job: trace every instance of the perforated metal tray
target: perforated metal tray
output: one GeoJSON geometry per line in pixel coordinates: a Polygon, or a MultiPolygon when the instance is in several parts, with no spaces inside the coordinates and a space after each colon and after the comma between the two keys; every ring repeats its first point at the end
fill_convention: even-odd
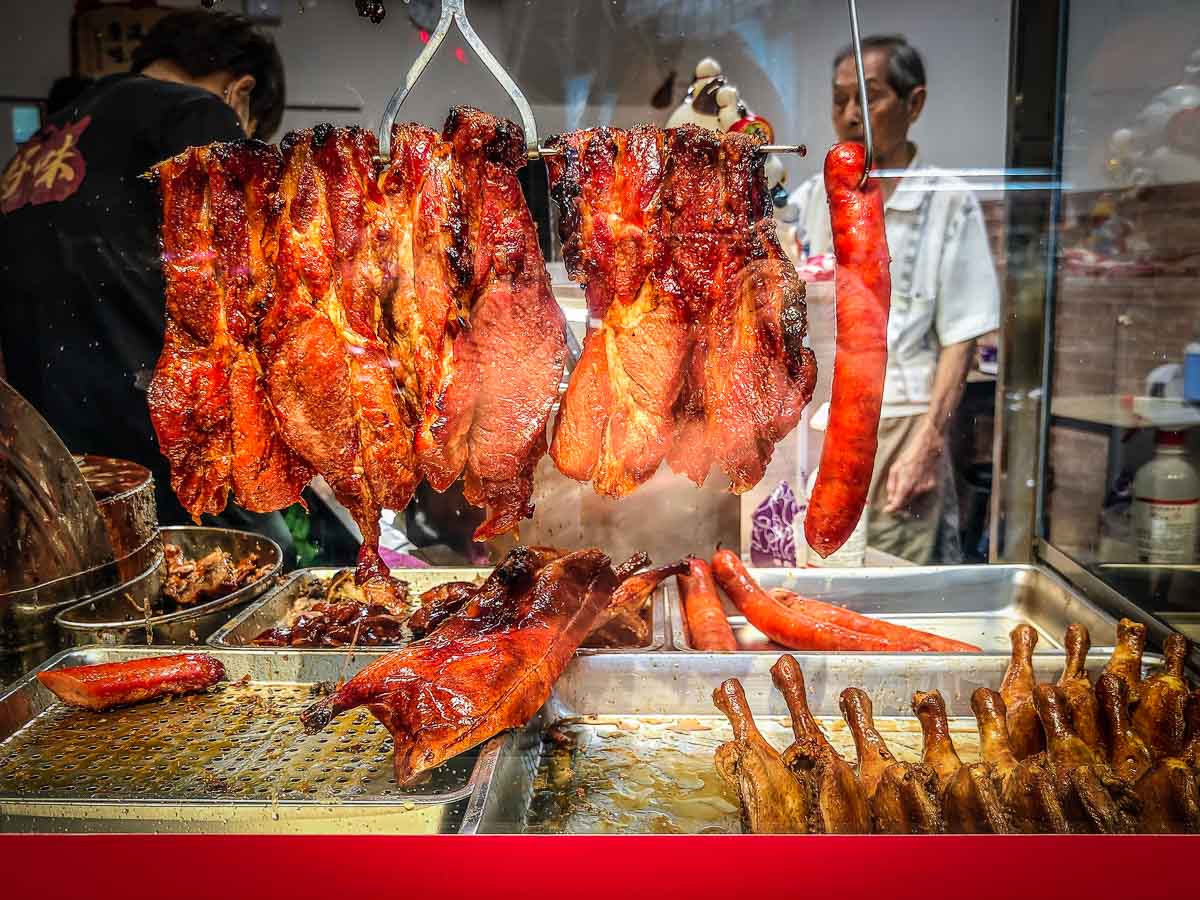
{"type": "MultiPolygon", "coordinates": [[[[287,624],[293,613],[295,603],[307,594],[315,582],[327,580],[342,570],[335,568],[312,567],[295,571],[280,585],[257,601],[250,604],[212,635],[207,642],[210,646],[227,649],[253,647],[253,639],[266,630],[287,624]]],[[[393,576],[409,583],[409,596],[414,609],[421,593],[437,585],[452,581],[482,582],[492,572],[490,568],[462,567],[434,567],[436,568],[393,570],[393,576]]],[[[577,652],[583,655],[623,652],[630,650],[650,651],[662,648],[666,642],[665,596],[661,585],[652,597],[648,606],[651,623],[650,640],[645,646],[634,648],[580,648],[577,652]]],[[[411,640],[406,629],[404,638],[394,646],[361,648],[362,653],[383,653],[406,645],[411,640]]],[[[325,653],[345,653],[343,648],[305,648],[304,652],[325,653]]]]}
{"type": "MultiPolygon", "coordinates": [[[[1054,575],[1032,566],[1018,565],[957,566],[830,569],[754,568],[748,570],[765,590],[781,586],[806,596],[847,607],[851,610],[979,646],[985,653],[1010,654],[1010,631],[1019,623],[1031,624],[1039,633],[1037,651],[1061,654],[1066,626],[1076,621],[1088,627],[1094,649],[1103,651],[1115,641],[1115,620],[1054,575]]],[[[729,620],[740,650],[777,654],[784,651],[755,628],[722,596],[729,620]]],[[[672,645],[675,649],[699,653],[692,647],[676,581],[672,578],[666,586],[672,645]]]]}
{"type": "MultiPolygon", "coordinates": [[[[438,768],[424,784],[402,789],[393,780],[390,734],[365,708],[346,715],[318,735],[304,734],[297,713],[313,701],[315,684],[353,675],[370,657],[285,651],[211,652],[225,664],[229,680],[206,694],[164,700],[98,713],[70,708],[60,702],[30,674],[0,697],[0,831],[339,832],[434,832],[456,829],[465,801],[476,784],[490,775],[499,738],[438,768]]],[[[95,648],[60,653],[41,668],[51,669],[161,655],[161,648],[95,648]]]]}

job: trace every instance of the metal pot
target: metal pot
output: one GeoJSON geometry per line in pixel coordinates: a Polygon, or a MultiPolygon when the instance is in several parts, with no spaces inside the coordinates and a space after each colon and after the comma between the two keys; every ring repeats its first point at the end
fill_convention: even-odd
{"type": "Polygon", "coordinates": [[[168,608],[162,596],[162,587],[166,577],[166,565],[162,559],[131,581],[70,606],[55,617],[55,622],[68,643],[77,645],[100,644],[108,645],[135,644],[190,645],[202,643],[240,607],[259,596],[273,583],[282,566],[282,551],[278,544],[264,536],[249,532],[220,528],[181,526],[160,529],[163,543],[177,545],[188,558],[197,559],[220,548],[238,560],[254,552],[269,568],[266,574],[231,594],[190,607],[168,608]]]}

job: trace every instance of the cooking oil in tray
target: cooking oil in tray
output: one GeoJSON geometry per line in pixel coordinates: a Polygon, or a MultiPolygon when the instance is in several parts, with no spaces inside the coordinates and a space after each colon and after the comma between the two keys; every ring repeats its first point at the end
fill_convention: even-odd
{"type": "MultiPolygon", "coordinates": [[[[717,775],[712,759],[717,746],[732,737],[727,720],[719,716],[669,717],[625,717],[599,716],[560,721],[546,731],[525,830],[532,833],[647,833],[668,834],[740,832],[740,810],[736,792],[717,775]]],[[[916,719],[876,717],[876,725],[899,760],[919,761],[923,736],[916,719]]],[[[957,751],[965,764],[979,761],[978,736],[973,718],[953,718],[949,722],[957,751]]],[[[793,741],[789,719],[761,716],[756,721],[764,737],[781,752],[793,741]]],[[[842,719],[819,719],[834,746],[850,763],[856,759],[852,737],[842,719]]]]}

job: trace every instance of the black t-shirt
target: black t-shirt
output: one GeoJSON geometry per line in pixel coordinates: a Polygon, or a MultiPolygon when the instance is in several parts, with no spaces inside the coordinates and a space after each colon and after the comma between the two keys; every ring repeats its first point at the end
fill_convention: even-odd
{"type": "Polygon", "coordinates": [[[164,326],[164,298],[158,229],[161,214],[156,190],[140,176],[156,163],[191,146],[241,138],[243,134],[233,110],[207,90],[137,75],[117,75],[104,79],[55,116],[8,162],[0,187],[0,345],[9,382],[39,410],[71,450],[130,459],[149,467],[156,477],[160,522],[187,521],[169,486],[168,466],[157,448],[147,410],[146,389],[161,349],[164,326]]]}

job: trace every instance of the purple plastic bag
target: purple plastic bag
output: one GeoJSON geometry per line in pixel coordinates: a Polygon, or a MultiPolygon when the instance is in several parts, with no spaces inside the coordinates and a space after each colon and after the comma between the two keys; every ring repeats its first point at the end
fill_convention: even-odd
{"type": "Polygon", "coordinates": [[[782,480],[766,499],[754,510],[750,538],[750,557],[752,565],[760,567],[790,567],[798,565],[794,524],[803,509],[790,485],[782,480]]]}

